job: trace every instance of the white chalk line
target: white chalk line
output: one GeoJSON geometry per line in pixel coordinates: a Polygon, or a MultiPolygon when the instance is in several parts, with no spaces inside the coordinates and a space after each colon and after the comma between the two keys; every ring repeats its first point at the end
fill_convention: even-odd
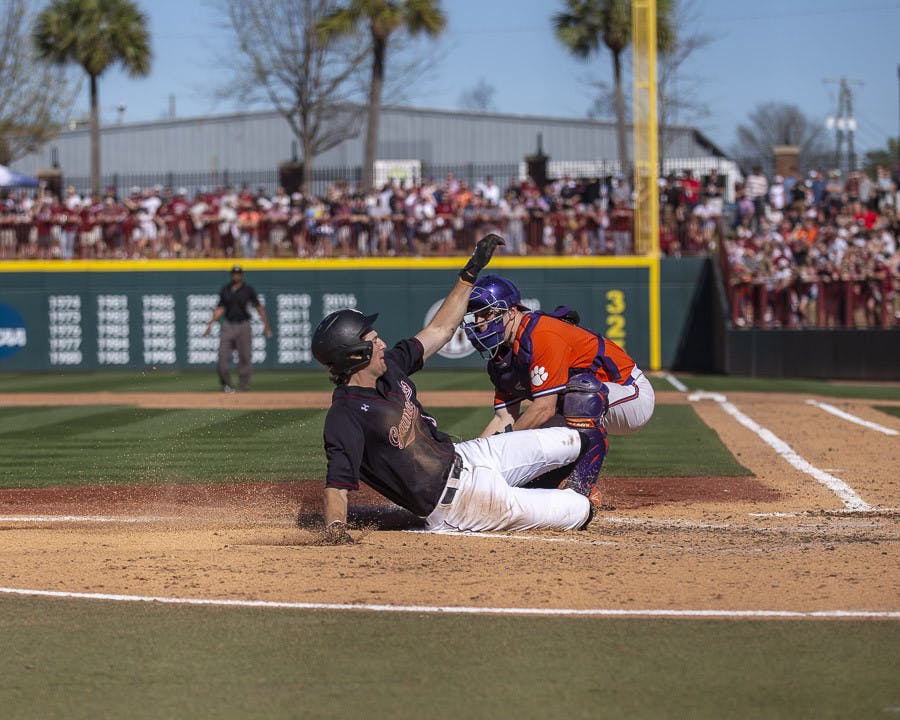
{"type": "Polygon", "coordinates": [[[900,508],[886,507],[873,507],[867,510],[854,510],[846,508],[833,510],[789,512],[748,513],[750,517],[759,518],[788,518],[805,517],[809,518],[834,516],[865,517],[881,516],[888,517],[900,512],[900,508]]]}
{"type": "MultiPolygon", "coordinates": [[[[604,517],[601,521],[616,525],[623,525],[643,527],[653,527],[669,529],[700,530],[734,530],[745,531],[749,530],[763,532],[769,530],[770,526],[759,526],[737,523],[723,523],[697,522],[674,519],[662,519],[615,517],[604,517]]],[[[800,517],[802,514],[790,515],[776,515],[775,517],[800,517]]],[[[834,527],[843,527],[843,525],[837,525],[834,527]]]]}
{"type": "Polygon", "coordinates": [[[769,430],[757,423],[730,403],[724,395],[716,393],[708,393],[700,391],[687,396],[690,401],[709,399],[719,403],[723,410],[734,418],[742,425],[754,432],[782,458],[798,470],[812,477],[818,482],[826,487],[842,501],[847,509],[858,511],[868,511],[873,509],[849,485],[839,478],[816,467],[797,453],[786,443],[769,430]]]}
{"type": "MultiPolygon", "coordinates": [[[[883,524],[877,521],[877,515],[855,513],[845,519],[839,511],[835,511],[833,522],[823,525],[825,519],[806,513],[764,514],[747,514],[751,517],[768,518],[806,518],[809,522],[788,526],[776,526],[746,523],[725,523],[703,522],[675,519],[660,519],[614,516],[601,516],[595,521],[601,529],[603,524],[676,531],[712,530],[741,535],[749,534],[776,537],[791,535],[805,536],[813,531],[819,536],[833,540],[841,537],[844,532],[859,528],[881,528],[883,524]]],[[[474,538],[554,543],[564,543],[583,546],[610,547],[618,548],[631,543],[630,539],[620,537],[610,541],[590,540],[578,534],[565,537],[552,537],[528,535],[522,533],[464,532],[431,533],[420,529],[401,530],[401,532],[453,538],[474,538]]],[[[655,540],[648,547],[666,547],[655,540]]],[[[736,552],[747,553],[747,548],[739,548],[736,552]]]]}
{"type": "MultiPolygon", "coordinates": [[[[493,539],[504,539],[599,546],[618,546],[620,542],[583,539],[579,534],[561,537],[535,536],[522,533],[482,532],[469,531],[463,532],[431,532],[416,528],[398,530],[399,532],[432,536],[493,539]]],[[[603,524],[638,526],[692,530],[745,530],[754,526],[737,523],[721,523],[699,522],[683,519],[662,519],[606,515],[597,517],[596,523],[603,524]]],[[[172,522],[178,518],[168,517],[86,516],[0,516],[0,523],[42,524],[67,523],[93,523],[124,524],[172,522]]],[[[805,518],[814,521],[818,518],[833,517],[842,519],[889,517],[900,509],[879,507],[862,510],[838,509],[817,512],[811,511],[748,513],[749,518],[770,519],[805,518]]],[[[847,526],[848,522],[841,522],[837,527],[847,526]]],[[[293,527],[293,523],[284,523],[277,526],[287,525],[293,527]]],[[[260,521],[268,526],[271,521],[260,521]]]]}
{"type": "Polygon", "coordinates": [[[166,521],[170,518],[158,517],[134,517],[112,516],[78,516],[74,515],[52,516],[46,515],[44,516],[0,516],[0,522],[5,523],[89,523],[125,523],[129,524],[146,523],[156,523],[166,521]]]}
{"type": "Polygon", "coordinates": [[[471,531],[449,532],[434,532],[418,529],[401,530],[401,532],[443,537],[468,537],[494,539],[506,539],[555,543],[563,543],[599,546],[618,546],[620,543],[610,541],[584,540],[577,537],[547,537],[527,535],[519,533],[481,532],[471,531]]]}
{"type": "Polygon", "coordinates": [[[899,434],[897,430],[869,421],[842,410],[832,405],[812,399],[809,399],[805,402],[810,405],[815,406],[831,414],[856,424],[890,436],[896,436],[899,434]]]}
{"type": "Polygon", "coordinates": [[[474,607],[470,606],[416,606],[404,605],[321,603],[203,598],[188,598],[57,591],[0,587],[0,594],[10,595],[141,603],[153,603],[183,605],[309,610],[357,611],[405,613],[566,616],[702,618],[779,618],[802,619],[809,618],[832,619],[900,619],[900,611],[837,610],[815,611],[677,609],[557,608],[474,607]]]}
{"type": "Polygon", "coordinates": [[[679,391],[682,392],[687,392],[688,388],[672,374],[667,372],[664,372],[659,375],[679,391]]]}

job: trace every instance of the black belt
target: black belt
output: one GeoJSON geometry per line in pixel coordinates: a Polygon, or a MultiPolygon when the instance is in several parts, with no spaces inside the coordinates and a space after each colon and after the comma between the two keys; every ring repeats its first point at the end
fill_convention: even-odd
{"type": "Polygon", "coordinates": [[[449,473],[445,490],[439,502],[442,505],[448,505],[452,503],[458,488],[458,481],[461,476],[463,468],[463,462],[461,457],[456,453],[449,473]]]}

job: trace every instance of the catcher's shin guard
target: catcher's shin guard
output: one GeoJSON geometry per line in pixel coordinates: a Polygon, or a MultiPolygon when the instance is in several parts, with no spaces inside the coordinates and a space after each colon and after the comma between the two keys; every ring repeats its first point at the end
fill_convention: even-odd
{"type": "Polygon", "coordinates": [[[600,506],[602,502],[602,496],[598,486],[598,478],[608,447],[608,442],[606,433],[602,426],[585,429],[579,429],[582,443],[582,453],[570,473],[566,483],[566,487],[586,496],[594,506],[600,506]]]}
{"type": "Polygon", "coordinates": [[[579,373],[571,377],[567,383],[564,393],[563,404],[563,414],[569,426],[579,429],[586,429],[602,427],[608,406],[608,388],[593,373],[579,373]]]}

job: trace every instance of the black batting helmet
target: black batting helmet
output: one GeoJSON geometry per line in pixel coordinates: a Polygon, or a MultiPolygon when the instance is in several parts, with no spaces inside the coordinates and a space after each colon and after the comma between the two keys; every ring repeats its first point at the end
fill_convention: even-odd
{"type": "Polygon", "coordinates": [[[321,321],[314,332],[312,340],[312,353],[319,362],[329,369],[332,381],[336,384],[344,384],[351,374],[367,366],[372,357],[373,342],[362,340],[362,336],[372,330],[373,324],[378,317],[377,313],[368,316],[354,309],[343,309],[330,314],[321,321]]]}

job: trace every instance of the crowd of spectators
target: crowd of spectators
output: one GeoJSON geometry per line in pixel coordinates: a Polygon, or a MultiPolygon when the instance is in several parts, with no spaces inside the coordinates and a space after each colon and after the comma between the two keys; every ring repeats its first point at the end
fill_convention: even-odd
{"type": "Polygon", "coordinates": [[[72,186],[59,198],[48,192],[11,192],[0,201],[0,258],[68,259],[77,258],[314,257],[414,256],[468,254],[478,236],[490,230],[502,232],[508,241],[503,251],[512,254],[627,254],[633,252],[631,191],[622,176],[581,181],[565,176],[540,189],[529,179],[501,189],[489,176],[473,187],[451,174],[441,181],[392,182],[368,194],[344,181],[332,184],[321,198],[301,191],[288,195],[281,187],[271,194],[262,189],[222,187],[190,193],[184,188],[132,188],[128,196],[120,199],[112,188],[102,197],[83,196],[72,186]]]}
{"type": "MultiPolygon", "coordinates": [[[[625,255],[633,253],[633,192],[622,175],[580,180],[566,175],[540,187],[529,179],[501,188],[489,176],[473,187],[449,174],[441,181],[392,182],[368,193],[346,182],[334,182],[322,196],[226,186],[189,192],[185,188],[135,187],[121,199],[112,187],[102,196],[83,195],[70,186],[58,197],[47,191],[10,191],[0,197],[0,259],[333,257],[466,255],[483,232],[498,231],[508,240],[501,252],[514,255],[625,255]]],[[[880,325],[899,323],[896,288],[900,273],[898,206],[900,202],[900,171],[879,167],[874,178],[863,172],[813,171],[806,176],[768,177],[757,167],[735,189],[735,203],[726,203],[726,181],[715,170],[698,177],[690,168],[660,178],[660,248],[665,255],[717,253],[729,288],[733,322],[739,326],[880,325]]]]}
{"type": "Polygon", "coordinates": [[[778,327],[843,326],[891,326],[900,324],[900,305],[896,291],[900,273],[900,219],[897,211],[900,200],[900,176],[880,166],[874,179],[864,172],[810,171],[807,177],[776,175],[770,179],[756,167],[737,190],[736,210],[720,256],[729,288],[732,319],[737,326],[778,327]]]}

